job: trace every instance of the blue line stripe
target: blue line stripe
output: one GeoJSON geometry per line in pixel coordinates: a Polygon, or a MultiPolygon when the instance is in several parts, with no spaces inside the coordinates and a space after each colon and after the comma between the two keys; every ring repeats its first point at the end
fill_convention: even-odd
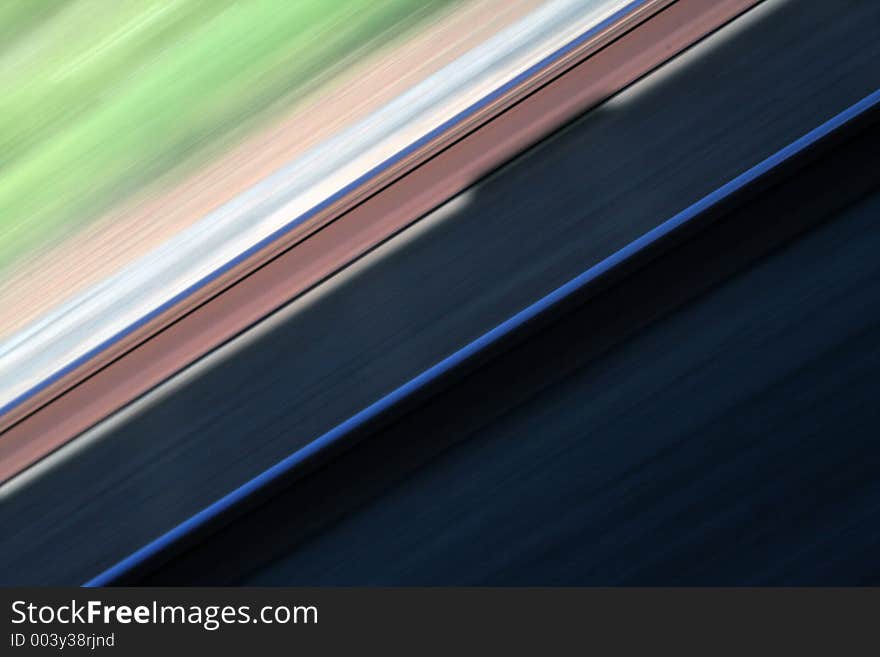
{"type": "Polygon", "coordinates": [[[305,446],[89,581],[84,586],[101,586],[109,584],[179,540],[220,516],[236,504],[288,474],[310,458],[339,442],[352,432],[362,427],[398,403],[417,393],[431,383],[586,286],[609,271],[642,252],[656,242],[792,158],[852,120],[880,105],[880,88],[868,96],[735,178],[521,311],[305,446]]]}
{"type": "Polygon", "coordinates": [[[196,292],[319,213],[349,193],[398,163],[418,149],[471,116],[532,76],[566,55],[595,35],[646,3],[649,0],[636,0],[543,59],[394,155],[381,163],[320,203],[311,208],[231,260],[116,334],[1,407],[0,417],[46,388],[196,292]]]}

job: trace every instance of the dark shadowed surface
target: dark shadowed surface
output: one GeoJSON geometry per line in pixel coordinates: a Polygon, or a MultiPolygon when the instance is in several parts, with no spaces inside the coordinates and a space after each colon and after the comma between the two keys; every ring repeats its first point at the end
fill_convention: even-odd
{"type": "MultiPolygon", "coordinates": [[[[288,554],[230,581],[263,585],[415,584],[544,585],[755,585],[878,584],[880,580],[880,407],[880,257],[880,195],[873,195],[836,220],[664,320],[563,381],[516,405],[379,496],[298,543],[288,554]]],[[[172,578],[179,582],[198,575],[210,559],[203,557],[172,578]]],[[[237,569],[216,562],[210,581],[222,581],[237,569]]],[[[409,428],[412,441],[424,440],[426,429],[418,424],[409,428]]],[[[295,499],[287,512],[297,513],[295,499]]]]}
{"type": "MultiPolygon", "coordinates": [[[[396,246],[325,293],[299,305],[254,341],[188,378],[185,386],[107,427],[42,476],[9,489],[0,509],[0,583],[79,583],[121,558],[553,288],[880,86],[880,5],[873,2],[824,3],[768,2],[743,30],[736,23],[674,64],[618,97],[476,187],[468,204],[396,246]]],[[[508,433],[503,422],[469,451],[448,458],[457,478],[435,473],[407,484],[406,494],[340,525],[330,538],[257,577],[262,581],[324,583],[653,581],[692,550],[735,550],[741,541],[766,540],[762,529],[784,521],[803,528],[803,550],[790,552],[793,565],[818,555],[832,563],[808,518],[787,516],[780,500],[815,494],[814,513],[846,514],[845,532],[876,512],[864,415],[843,412],[865,407],[879,355],[867,339],[878,307],[876,252],[864,235],[877,211],[875,202],[796,246],[830,254],[822,270],[790,264],[764,265],[693,308],[615,353],[603,367],[609,383],[585,404],[579,376],[513,414],[508,433]],[[812,430],[821,405],[840,393],[822,360],[847,364],[846,403],[834,426],[853,443],[845,453],[834,452],[827,424],[812,430]],[[763,475],[751,482],[769,491],[756,506],[744,500],[743,478],[724,478],[739,462],[763,475]],[[862,508],[834,506],[835,486],[862,486],[862,508]],[[772,420],[804,423],[798,441],[773,442],[772,420]],[[658,546],[653,567],[644,560],[646,526],[677,539],[658,546]],[[763,304],[755,295],[785,279],[792,288],[783,305],[768,291],[763,304]],[[760,366],[765,375],[749,378],[766,393],[747,406],[757,391],[741,385],[746,368],[760,366]],[[360,540],[367,521],[389,534],[384,544],[360,540]],[[400,526],[401,510],[431,522],[400,526]],[[495,553],[492,570],[475,558],[475,550],[495,553]],[[840,484],[819,464],[839,465],[840,484]],[[592,428],[613,421],[607,432],[591,440],[592,428]],[[639,572],[630,567],[633,550],[642,550],[639,572]],[[759,519],[745,536],[740,518],[759,519]],[[588,506],[563,504],[585,496],[594,501],[588,506]],[[785,378],[799,362],[801,381],[785,378]],[[814,365],[800,362],[805,353],[815,354],[814,365]],[[563,410],[574,402],[578,422],[563,410]],[[776,419],[775,407],[795,415],[776,419]],[[852,280],[846,267],[863,267],[852,280]],[[710,503],[725,513],[704,513],[710,503]]],[[[760,568],[706,572],[727,581],[761,580],[760,568]]]]}
{"type": "Polygon", "coordinates": [[[880,123],[756,194],[707,218],[703,230],[616,275],[615,283],[577,294],[582,302],[432,398],[314,471],[292,480],[287,488],[170,560],[125,581],[151,584],[284,583],[509,584],[722,583],[847,584],[875,582],[877,529],[875,478],[880,450],[870,437],[880,432],[880,415],[871,402],[880,387],[870,376],[880,345],[877,312],[858,312],[861,303],[876,306],[879,265],[873,257],[880,235],[874,224],[880,208],[880,123]],[[812,542],[836,559],[806,558],[792,568],[790,561],[812,542]],[[850,509],[867,509],[858,523],[851,523],[850,509]],[[625,554],[624,564],[612,564],[608,552],[625,554]]]}

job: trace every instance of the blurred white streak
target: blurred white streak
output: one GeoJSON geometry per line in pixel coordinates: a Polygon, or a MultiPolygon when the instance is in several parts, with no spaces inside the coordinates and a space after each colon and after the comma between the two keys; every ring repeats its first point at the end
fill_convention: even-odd
{"type": "Polygon", "coordinates": [[[473,201],[474,192],[468,191],[453,198],[431,212],[419,221],[401,232],[331,278],[318,285],[271,315],[252,329],[240,335],[203,357],[160,385],[87,431],[77,439],[69,442],[28,468],[0,485],[0,502],[25,491],[45,475],[110,436],[117,430],[202,376],[237,352],[248,347],[287,321],[293,316],[304,311],[346,283],[364,272],[387,256],[405,247],[434,228],[456,215],[473,201]]]}
{"type": "Polygon", "coordinates": [[[137,261],[55,309],[0,344],[0,407],[10,402],[108,340],[340,190],[606,18],[628,5],[631,0],[552,0],[495,35],[356,124],[322,142],[137,261]]]}

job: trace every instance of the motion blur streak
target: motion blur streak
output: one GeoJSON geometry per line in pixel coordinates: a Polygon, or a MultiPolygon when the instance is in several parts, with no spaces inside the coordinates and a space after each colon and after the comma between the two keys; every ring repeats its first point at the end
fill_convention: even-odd
{"type": "MultiPolygon", "coordinates": [[[[871,1],[849,3],[845,13],[835,3],[789,2],[715,49],[712,40],[724,37],[724,29],[695,48],[692,64],[640,94],[612,111],[601,106],[474,187],[468,206],[339,288],[141,414],[108,429],[108,435],[8,497],[0,507],[0,582],[80,583],[96,575],[555,288],[880,87],[880,45],[875,37],[880,5],[871,1]]],[[[601,454],[642,459],[631,440],[618,433],[595,450],[578,435],[559,445],[560,458],[577,448],[580,468],[601,467],[601,454]]],[[[723,352],[725,339],[701,341],[701,317],[669,338],[714,353],[723,352]]],[[[665,390],[669,370],[641,369],[628,358],[644,382],[665,390]]],[[[480,470],[463,467],[462,490],[481,484],[480,470]]],[[[481,511],[463,516],[461,507],[450,518],[483,527],[481,511]]],[[[543,462],[527,450],[542,441],[515,441],[532,464],[543,462]]],[[[735,306],[707,310],[717,318],[744,312],[735,306]]],[[[775,296],[754,310],[758,317],[774,312],[775,296]]],[[[628,397],[609,380],[610,402],[628,397]]],[[[326,555],[342,569],[360,564],[356,556],[346,565],[336,555],[326,555]]],[[[521,482],[506,469],[500,476],[511,487],[521,482]]],[[[355,484],[370,480],[370,472],[359,471],[355,484]]],[[[675,353],[666,348],[657,352],[665,359],[675,353]]],[[[553,479],[534,468],[534,477],[553,479]]],[[[351,533],[351,549],[360,545],[351,533]]]]}
{"type": "Polygon", "coordinates": [[[405,91],[381,108],[356,121],[346,118],[331,137],[317,144],[138,260],[57,307],[0,345],[0,409],[6,410],[40,383],[120,334],[133,324],[215,274],[228,263],[278,233],[295,225],[308,211],[384,163],[411,144],[437,128],[608,17],[629,6],[642,4],[628,0],[553,0],[504,29],[405,91]]]}
{"type": "Polygon", "coordinates": [[[283,309],[184,370],[166,383],[130,404],[75,440],[71,441],[0,486],[0,503],[20,493],[27,494],[27,488],[56,468],[63,467],[96,442],[111,436],[116,430],[185,388],[188,384],[201,377],[214,368],[221,367],[224,360],[248,348],[274,331],[294,316],[307,311],[340,288],[344,288],[354,278],[379,265],[382,259],[418,240],[465,208],[471,200],[471,194],[466,192],[455,197],[425,217],[411,228],[381,245],[373,251],[324,283],[298,298],[283,309]]]}
{"type": "Polygon", "coordinates": [[[561,57],[555,57],[493,97],[493,101],[410,153],[405,160],[372,178],[307,221],[242,260],[231,269],[59,378],[0,418],[0,480],[7,479],[156,386],[330,276],[574,118],[651,71],[754,4],[755,0],[680,0],[672,4],[662,0],[596,27],[561,57]]]}

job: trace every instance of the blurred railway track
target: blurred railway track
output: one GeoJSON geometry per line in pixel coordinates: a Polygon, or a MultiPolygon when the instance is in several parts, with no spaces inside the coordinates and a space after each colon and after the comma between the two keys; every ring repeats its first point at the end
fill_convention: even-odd
{"type": "Polygon", "coordinates": [[[748,8],[756,1],[653,0],[639,3],[591,31],[563,51],[488,99],[478,110],[453,123],[410,150],[395,163],[323,205],[305,221],[236,262],[220,276],[139,325],[133,331],[74,367],[29,398],[0,416],[0,482],[11,477],[318,284],[344,268],[434,208],[589,107],[599,103],[748,8]]]}
{"type": "MultiPolygon", "coordinates": [[[[0,540],[3,581],[83,582],[880,87],[874,27],[880,14],[873,3],[853,3],[847,13],[824,4],[768,1],[469,189],[467,195],[379,245],[342,274],[315,288],[256,328],[0,487],[0,522],[12,530],[0,540]]],[[[300,519],[297,529],[255,512],[214,535],[221,538],[191,545],[205,567],[185,573],[186,552],[167,563],[167,569],[136,573],[137,581],[423,582],[401,554],[383,570],[377,560],[388,536],[400,536],[402,545],[431,534],[431,527],[408,520],[421,504],[442,525],[454,516],[468,518],[463,528],[414,548],[413,564],[440,564],[432,576],[451,583],[528,581],[525,566],[505,573],[502,561],[481,561],[463,546],[445,562],[435,548],[442,540],[489,551],[474,532],[476,518],[515,512],[504,499],[495,505],[472,505],[474,473],[483,471],[508,492],[515,473],[548,457],[534,451],[535,441],[497,442],[500,429],[484,422],[486,434],[467,424],[470,412],[451,413],[453,395],[437,395],[436,428],[429,428],[423,442],[400,428],[361,445],[383,444],[404,450],[393,455],[356,447],[281,494],[291,518],[300,519]],[[214,557],[245,536],[266,552],[248,553],[241,545],[245,566],[224,572],[214,557]],[[471,437],[447,458],[443,435],[471,437]],[[410,480],[411,466],[425,468],[427,480],[410,480]],[[437,472],[457,459],[456,479],[437,472]],[[365,531],[358,518],[372,518],[375,531],[365,531]],[[486,451],[476,470],[471,450],[486,451]],[[363,544],[347,530],[363,528],[363,544]],[[454,492],[459,486],[471,495],[468,502],[454,492]],[[479,580],[477,563],[491,566],[479,580]],[[359,553],[370,567],[357,571],[359,553]],[[321,481],[338,486],[332,495],[321,481]]],[[[582,509],[570,484],[584,473],[611,466],[622,458],[602,436],[622,437],[611,429],[601,435],[594,465],[588,458],[589,444],[561,430],[551,450],[577,452],[571,471],[554,459],[550,472],[561,474],[560,488],[537,484],[531,469],[522,494],[534,494],[533,504],[511,493],[509,503],[545,516],[555,512],[539,501],[569,496],[559,512],[577,515],[582,509]]],[[[739,253],[698,262],[684,258],[656,258],[681,276],[681,267],[711,271],[706,280],[718,282],[745,267],[748,238],[739,253]]],[[[633,342],[662,309],[647,303],[642,324],[611,303],[607,336],[619,341],[629,325],[633,342]]],[[[599,357],[571,336],[570,349],[546,360],[587,379],[598,376],[582,359],[599,357]]],[[[537,400],[540,392],[528,387],[542,380],[539,358],[527,370],[502,370],[513,396],[537,400]]],[[[523,526],[499,522],[485,536],[504,544],[504,531],[528,543],[523,526]]],[[[649,367],[633,369],[660,386],[680,375],[659,366],[653,379],[649,367]]],[[[768,235],[772,225],[755,226],[767,249],[793,237],[768,235]]],[[[629,427],[638,445],[650,442],[650,423],[629,427]]],[[[588,528],[601,533],[603,524],[560,524],[569,537],[588,528]]],[[[671,449],[675,432],[657,431],[654,449],[671,449]]],[[[590,413],[578,402],[560,416],[560,424],[590,413]]],[[[765,302],[754,306],[766,314],[780,300],[764,289],[765,302]]],[[[645,363],[676,353],[669,341],[645,363]]],[[[540,549],[564,551],[549,533],[540,549]]],[[[780,228],[830,219],[818,214],[780,228]]],[[[525,402],[516,426],[530,427],[525,402]]],[[[687,326],[698,337],[705,314],[687,326]]],[[[541,397],[545,416],[556,397],[541,397]]],[[[697,298],[701,291],[689,285],[680,292],[697,298]]],[[[538,559],[521,544],[521,560],[538,559]]],[[[692,363],[694,352],[681,352],[682,362],[692,363]]],[[[794,189],[815,195],[818,185],[794,189]]],[[[631,544],[646,554],[648,542],[631,544]]]]}

